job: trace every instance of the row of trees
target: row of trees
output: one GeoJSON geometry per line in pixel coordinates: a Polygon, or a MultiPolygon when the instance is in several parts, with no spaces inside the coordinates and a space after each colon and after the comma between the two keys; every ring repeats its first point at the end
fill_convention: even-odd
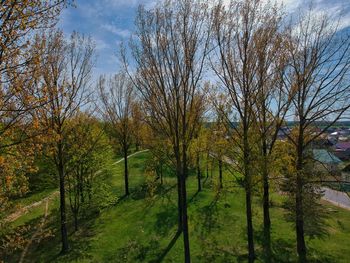
{"type": "Polygon", "coordinates": [[[55,25],[58,16],[63,8],[68,5],[69,1],[43,1],[39,0],[22,3],[22,1],[2,1],[0,7],[0,30],[1,34],[0,45],[0,69],[1,73],[0,86],[0,164],[1,168],[0,193],[0,216],[9,206],[9,197],[24,194],[28,189],[26,182],[26,172],[35,170],[33,163],[33,156],[36,151],[40,150],[41,134],[39,127],[39,121],[36,111],[44,102],[37,89],[33,78],[37,73],[39,62],[38,52],[34,52],[37,43],[33,36],[40,30],[44,30],[55,25]]]}
{"type": "MultiPolygon", "coordinates": [[[[311,7],[304,13],[291,18],[289,23],[280,6],[256,0],[212,3],[205,1],[176,1],[168,0],[151,10],[140,7],[136,21],[136,30],[129,47],[130,53],[122,48],[122,61],[135,88],[142,99],[146,122],[158,136],[170,144],[178,183],[178,230],[183,233],[185,261],[190,263],[190,251],[188,230],[186,180],[188,174],[190,145],[194,143],[200,132],[201,124],[208,101],[207,90],[213,90],[204,79],[215,79],[221,98],[213,99],[218,118],[218,131],[226,130],[218,140],[223,140],[222,146],[215,154],[222,164],[224,157],[231,157],[231,165],[242,175],[246,199],[247,236],[249,261],[253,263],[255,256],[252,205],[252,192],[257,176],[261,178],[263,191],[264,235],[264,251],[267,259],[271,259],[271,223],[269,209],[270,178],[273,174],[273,162],[278,132],[286,120],[295,120],[297,124],[287,133],[290,149],[289,154],[291,158],[289,173],[289,193],[294,200],[292,210],[297,240],[297,250],[300,262],[306,262],[305,225],[307,218],[305,207],[309,207],[307,194],[317,194],[319,186],[310,181],[309,159],[311,143],[318,138],[349,110],[349,52],[350,42],[347,34],[340,34],[336,25],[324,14],[316,14],[311,7]],[[326,121],[327,126],[320,130],[315,128],[318,121],[326,121]],[[137,68],[132,73],[129,68],[137,68]]],[[[201,183],[199,170],[198,175],[199,191],[201,183]]]]}
{"type": "Polygon", "coordinates": [[[310,171],[310,147],[327,129],[346,114],[349,107],[349,86],[348,82],[350,41],[347,35],[339,34],[337,26],[324,15],[315,14],[312,9],[288,22],[279,6],[257,0],[233,1],[227,4],[202,0],[165,0],[149,11],[140,6],[136,20],[136,30],[128,49],[121,48],[123,71],[111,77],[101,76],[97,82],[96,91],[100,99],[94,102],[91,78],[94,60],[94,43],[89,39],[74,32],[68,40],[58,30],[37,34],[39,30],[53,27],[59,13],[68,3],[64,1],[34,1],[22,5],[15,1],[5,1],[1,7],[2,17],[11,17],[1,21],[1,41],[0,68],[2,72],[0,102],[0,168],[6,175],[1,181],[0,198],[1,208],[5,207],[14,190],[21,193],[28,191],[24,172],[34,168],[34,153],[40,149],[53,162],[60,189],[60,220],[63,253],[68,251],[66,200],[69,200],[76,230],[81,209],[95,192],[103,192],[102,182],[94,183],[104,162],[103,152],[108,146],[105,130],[118,145],[124,157],[125,196],[130,195],[127,157],[133,141],[138,149],[142,143],[142,133],[152,138],[148,144],[157,159],[153,168],[162,183],[163,164],[170,165],[175,172],[177,180],[178,214],[178,233],[183,233],[185,263],[190,261],[190,243],[188,225],[186,180],[192,165],[197,168],[198,192],[202,188],[201,156],[217,159],[219,166],[219,190],[222,186],[222,167],[225,162],[241,175],[245,192],[248,248],[249,261],[254,262],[255,254],[252,203],[254,187],[261,187],[263,195],[264,233],[264,253],[267,260],[271,259],[270,185],[276,171],[284,175],[283,182],[292,199],[291,214],[296,228],[297,248],[300,262],[306,262],[305,232],[311,204],[318,204],[319,186],[310,171]],[[285,121],[292,118],[297,121],[288,136],[288,146],[277,142],[277,135],[285,121]],[[204,116],[215,113],[216,119],[210,133],[204,126],[204,116]],[[276,156],[283,153],[289,161],[276,168],[276,156]],[[315,129],[318,121],[326,121],[326,127],[315,129]],[[104,125],[96,118],[98,114],[104,121],[104,125]]]}
{"type": "MultiPolygon", "coordinates": [[[[69,250],[67,223],[67,207],[69,207],[73,216],[75,229],[78,229],[78,220],[83,208],[93,205],[100,207],[116,199],[111,197],[106,185],[101,178],[101,170],[110,157],[111,149],[107,134],[109,132],[121,144],[125,159],[126,194],[130,193],[127,186],[127,155],[131,142],[129,116],[133,116],[135,129],[132,137],[136,142],[136,148],[141,147],[140,128],[138,122],[140,110],[135,103],[131,104],[124,95],[126,90],[121,89],[115,98],[119,97],[117,119],[108,119],[104,124],[95,113],[98,102],[93,98],[92,77],[95,55],[95,46],[91,39],[75,32],[67,39],[60,30],[54,29],[60,12],[72,2],[62,0],[46,1],[2,1],[0,8],[1,17],[0,26],[1,37],[0,64],[1,75],[0,90],[0,168],[1,172],[0,189],[0,228],[6,232],[4,216],[11,205],[10,199],[25,195],[29,190],[28,176],[40,170],[40,160],[54,167],[52,175],[58,182],[60,197],[60,226],[62,241],[62,254],[69,250]]],[[[99,84],[102,104],[107,107],[101,112],[105,116],[113,116],[102,86],[99,84]]],[[[117,81],[127,80],[119,75],[110,80],[109,86],[112,93],[116,87],[125,87],[117,81]]]]}

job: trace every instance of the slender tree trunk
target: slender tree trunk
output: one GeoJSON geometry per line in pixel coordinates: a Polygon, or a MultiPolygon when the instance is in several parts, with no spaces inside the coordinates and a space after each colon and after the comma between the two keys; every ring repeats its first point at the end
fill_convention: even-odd
{"type": "Polygon", "coordinates": [[[268,175],[265,171],[264,173],[263,180],[264,187],[263,185],[263,202],[264,230],[264,248],[265,258],[267,259],[267,263],[271,261],[271,223],[269,209],[270,208],[269,201],[269,188],[268,175]]]}
{"type": "Polygon", "coordinates": [[[266,262],[271,262],[272,251],[271,250],[271,223],[269,210],[270,206],[269,199],[269,174],[267,168],[268,165],[267,160],[267,147],[265,138],[263,138],[263,155],[264,159],[263,168],[263,174],[262,172],[263,178],[263,214],[264,220],[263,218],[264,230],[264,241],[263,243],[264,251],[266,262]]]}
{"type": "Polygon", "coordinates": [[[163,166],[161,163],[160,168],[160,177],[161,185],[163,185],[163,166]]]}
{"type": "Polygon", "coordinates": [[[60,210],[61,230],[61,235],[62,247],[61,252],[62,254],[67,253],[69,249],[68,238],[66,222],[66,218],[65,187],[65,177],[64,173],[63,154],[63,147],[61,142],[59,142],[58,145],[58,170],[59,176],[60,204],[60,210]]]}
{"type": "Polygon", "coordinates": [[[206,179],[208,179],[209,175],[209,151],[207,152],[206,165],[206,179]]]}
{"type": "Polygon", "coordinates": [[[297,245],[297,249],[299,258],[299,262],[302,263],[306,262],[306,248],[304,236],[304,223],[303,216],[302,195],[302,186],[300,177],[298,174],[297,183],[296,204],[296,225],[297,245]]]}
{"type": "Polygon", "coordinates": [[[183,216],[182,215],[182,201],[181,184],[181,177],[180,179],[181,173],[181,165],[179,159],[177,162],[177,169],[176,167],[177,175],[177,183],[178,201],[178,231],[179,233],[182,232],[183,228],[182,221],[183,216]]]}
{"type": "Polygon", "coordinates": [[[78,229],[78,212],[76,211],[74,211],[74,223],[75,231],[79,230],[78,229]]]}
{"type": "Polygon", "coordinates": [[[92,173],[90,171],[90,178],[88,180],[86,185],[88,194],[88,201],[91,202],[92,198],[92,179],[93,181],[92,177],[92,173]]]}
{"type": "Polygon", "coordinates": [[[220,158],[218,163],[219,165],[219,189],[222,189],[223,187],[223,181],[222,177],[223,179],[222,172],[222,167],[223,163],[221,158],[220,158]]]}
{"type": "Polygon", "coordinates": [[[184,253],[185,263],[189,263],[191,262],[190,255],[190,249],[189,234],[188,227],[187,206],[187,199],[186,184],[186,180],[188,172],[187,167],[187,160],[186,147],[187,146],[183,145],[182,162],[182,171],[180,175],[181,181],[180,179],[181,186],[181,190],[182,212],[182,227],[183,233],[184,249],[184,253]]]}
{"type": "Polygon", "coordinates": [[[128,151],[126,146],[124,146],[124,174],[125,190],[125,196],[128,196],[129,194],[129,190],[128,173],[128,151]]]}
{"type": "Polygon", "coordinates": [[[252,212],[251,188],[251,175],[249,166],[250,152],[248,144],[248,132],[245,128],[243,142],[244,143],[243,148],[244,146],[244,169],[245,181],[246,203],[246,213],[247,227],[248,249],[248,259],[250,263],[254,262],[255,258],[254,243],[253,233],[252,212]]]}
{"type": "Polygon", "coordinates": [[[197,176],[198,190],[196,191],[200,192],[202,190],[201,181],[201,173],[200,166],[199,153],[197,153],[196,160],[197,172],[197,176]]]}
{"type": "Polygon", "coordinates": [[[78,188],[80,193],[80,197],[81,203],[84,203],[85,202],[84,195],[84,186],[83,177],[84,171],[83,173],[83,168],[81,168],[80,174],[78,176],[79,180],[78,181],[78,188]]]}
{"type": "Polygon", "coordinates": [[[299,258],[299,263],[303,263],[307,261],[306,252],[307,254],[304,233],[304,225],[303,202],[303,184],[302,180],[303,162],[303,132],[300,127],[299,135],[299,139],[297,152],[298,156],[297,157],[297,175],[296,188],[297,186],[296,193],[296,226],[297,246],[297,250],[299,258]]]}
{"type": "Polygon", "coordinates": [[[248,251],[249,255],[248,256],[249,262],[254,262],[255,258],[254,246],[253,233],[252,214],[251,195],[251,191],[250,186],[247,186],[246,189],[246,212],[247,226],[248,246],[248,251]]]}

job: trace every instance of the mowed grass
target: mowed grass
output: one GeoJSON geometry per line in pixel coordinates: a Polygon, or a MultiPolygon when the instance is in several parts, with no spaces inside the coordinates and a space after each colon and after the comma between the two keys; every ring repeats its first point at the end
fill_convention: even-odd
{"type": "MultiPolygon", "coordinates": [[[[156,190],[153,197],[149,196],[146,185],[145,164],[149,157],[149,153],[145,152],[134,156],[129,159],[130,171],[130,189],[132,193],[129,197],[119,199],[117,203],[104,210],[93,218],[85,219],[81,224],[80,230],[74,233],[70,225],[70,232],[71,252],[63,256],[59,255],[60,248],[57,218],[51,218],[50,227],[56,236],[44,238],[39,244],[31,245],[25,262],[183,262],[183,242],[182,235],[176,237],[177,221],[177,202],[176,181],[173,176],[165,176],[164,185],[156,190]]],[[[235,182],[233,177],[226,170],[224,174],[224,190],[217,192],[217,173],[216,167],[209,179],[203,178],[204,187],[202,192],[197,193],[197,183],[196,178],[193,174],[188,179],[187,183],[188,193],[188,206],[191,252],[192,262],[247,262],[247,252],[245,206],[245,198],[244,191],[235,182]]],[[[330,234],[322,239],[307,240],[310,262],[350,262],[350,212],[325,204],[332,211],[328,220],[330,234]]],[[[276,193],[271,196],[274,205],[271,209],[272,229],[272,244],[274,255],[274,262],[297,262],[295,236],[292,224],[285,221],[285,212],[281,206],[283,198],[276,193]]],[[[263,262],[262,247],[262,205],[259,197],[255,197],[253,208],[257,262],[263,262]]],[[[124,193],[123,162],[107,167],[110,175],[107,182],[111,185],[115,195],[121,197],[124,193]]],[[[13,263],[19,257],[13,256],[13,263]]]]}

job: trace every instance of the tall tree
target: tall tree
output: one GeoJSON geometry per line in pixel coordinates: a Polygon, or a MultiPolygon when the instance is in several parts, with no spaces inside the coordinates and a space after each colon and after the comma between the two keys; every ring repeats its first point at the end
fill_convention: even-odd
{"type": "Polygon", "coordinates": [[[287,41],[284,35],[281,21],[282,17],[278,6],[273,6],[269,17],[259,29],[255,33],[254,39],[255,51],[257,59],[257,74],[255,78],[257,85],[257,91],[253,108],[255,117],[256,127],[256,131],[258,135],[258,154],[257,171],[261,174],[263,187],[263,216],[264,240],[263,244],[266,261],[271,261],[272,254],[271,249],[271,223],[269,210],[270,206],[269,179],[272,168],[273,151],[277,136],[283,123],[291,102],[290,90],[284,90],[283,74],[287,67],[288,55],[284,48],[287,41]]]}
{"type": "Polygon", "coordinates": [[[295,180],[295,224],[297,240],[297,249],[300,263],[306,261],[305,225],[306,209],[305,211],[306,194],[313,192],[317,195],[317,185],[310,185],[307,166],[309,162],[311,144],[318,138],[331,126],[346,114],[350,106],[349,102],[350,96],[349,74],[350,62],[350,38],[348,34],[339,34],[337,24],[331,21],[327,15],[315,13],[311,7],[309,10],[299,16],[295,22],[291,25],[288,31],[289,43],[286,47],[290,60],[285,75],[286,84],[293,94],[291,107],[297,124],[291,134],[287,135],[294,148],[294,164],[296,173],[295,180]],[[319,121],[325,122],[326,126],[317,128],[319,121]]]}
{"type": "Polygon", "coordinates": [[[38,115],[42,125],[48,129],[49,143],[59,179],[60,201],[60,210],[62,245],[62,253],[66,253],[69,249],[68,242],[67,228],[65,186],[68,150],[64,143],[67,139],[67,122],[80,110],[78,109],[87,103],[89,83],[92,71],[93,63],[94,46],[90,38],[86,38],[77,33],[73,33],[69,41],[65,40],[62,32],[58,31],[54,31],[43,37],[42,42],[43,51],[40,63],[41,67],[41,73],[38,80],[38,84],[41,88],[43,98],[48,101],[38,109],[38,115]]]}
{"type": "Polygon", "coordinates": [[[35,41],[34,35],[38,30],[54,26],[57,21],[59,13],[69,1],[59,0],[55,1],[47,0],[20,1],[4,0],[0,4],[0,107],[0,161],[6,180],[2,180],[0,190],[0,213],[8,204],[9,194],[14,192],[21,193],[25,193],[27,187],[24,173],[34,167],[30,164],[29,160],[33,160],[29,153],[34,153],[34,138],[43,131],[39,129],[37,120],[33,115],[33,111],[43,103],[38,97],[37,91],[34,84],[33,75],[37,74],[37,69],[38,53],[34,51],[35,41]],[[18,189],[14,190],[14,185],[18,185],[18,189]]]}
{"type": "Polygon", "coordinates": [[[103,109],[102,108],[102,113],[105,119],[111,126],[111,134],[117,141],[120,144],[124,158],[124,172],[125,194],[127,197],[129,194],[129,189],[128,158],[127,158],[129,149],[132,143],[132,129],[133,125],[132,118],[132,114],[134,95],[134,89],[133,84],[125,73],[118,73],[107,80],[103,77],[101,77],[98,84],[99,91],[103,109]]]}
{"type": "MultiPolygon", "coordinates": [[[[276,17],[275,10],[268,4],[264,4],[258,0],[249,0],[247,1],[231,1],[228,7],[220,3],[214,7],[212,23],[214,45],[213,49],[212,64],[213,69],[222,84],[226,89],[232,105],[236,121],[239,121],[240,125],[236,127],[233,127],[236,143],[242,154],[242,166],[240,170],[244,178],[244,184],[246,196],[246,212],[249,262],[253,262],[255,257],[252,218],[252,178],[253,174],[252,159],[252,144],[249,139],[252,130],[254,118],[254,106],[256,102],[256,96],[258,89],[258,84],[256,81],[256,77],[259,72],[256,39],[260,37],[259,32],[263,30],[264,26],[270,24],[272,19],[276,17]]],[[[228,120],[230,125],[232,120],[228,120]]]]}
{"type": "MultiPolygon", "coordinates": [[[[136,21],[136,35],[131,45],[132,55],[135,61],[137,71],[133,79],[144,101],[145,112],[147,116],[149,125],[158,133],[166,137],[171,143],[173,154],[175,158],[175,164],[178,183],[178,202],[179,228],[183,233],[185,262],[190,262],[190,249],[188,227],[186,179],[188,175],[188,147],[194,135],[199,128],[199,122],[203,111],[202,96],[200,88],[205,64],[205,59],[208,53],[209,33],[207,29],[208,6],[205,1],[195,1],[183,0],[179,1],[167,0],[150,10],[140,7],[136,21]]],[[[126,55],[122,56],[127,67],[126,55]]]]}

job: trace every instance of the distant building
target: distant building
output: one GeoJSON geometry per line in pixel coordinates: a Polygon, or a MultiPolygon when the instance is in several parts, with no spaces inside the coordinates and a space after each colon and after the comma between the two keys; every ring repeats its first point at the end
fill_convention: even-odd
{"type": "Polygon", "coordinates": [[[350,160],[350,142],[338,142],[334,147],[334,154],[339,158],[343,160],[350,160]]]}
{"type": "Polygon", "coordinates": [[[313,157],[316,162],[315,163],[315,169],[320,172],[333,174],[334,175],[339,174],[340,170],[339,165],[343,163],[339,158],[332,153],[324,149],[313,149],[313,157]]]}
{"type": "Polygon", "coordinates": [[[320,163],[328,165],[337,165],[343,162],[336,156],[332,153],[324,149],[314,149],[313,151],[313,155],[314,159],[320,163]]]}

